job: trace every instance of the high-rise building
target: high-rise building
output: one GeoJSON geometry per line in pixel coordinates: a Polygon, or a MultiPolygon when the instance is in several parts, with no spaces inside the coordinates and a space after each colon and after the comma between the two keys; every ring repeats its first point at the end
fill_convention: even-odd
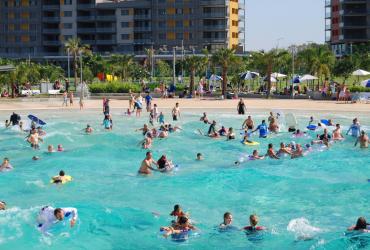
{"type": "Polygon", "coordinates": [[[353,43],[354,44],[361,43],[370,41],[370,0],[325,0],[325,36],[326,42],[330,44],[336,56],[342,56],[351,53],[353,43]]]}
{"type": "Polygon", "coordinates": [[[64,44],[69,38],[79,37],[84,44],[89,44],[94,52],[103,54],[116,53],[131,53],[140,54],[144,52],[145,48],[152,48],[165,52],[171,52],[174,47],[190,52],[198,53],[205,48],[212,51],[224,47],[237,49],[241,53],[244,49],[245,25],[244,21],[245,17],[244,1],[232,0],[95,0],[5,0],[0,2],[0,56],[11,57],[36,57],[65,55],[64,44]]]}

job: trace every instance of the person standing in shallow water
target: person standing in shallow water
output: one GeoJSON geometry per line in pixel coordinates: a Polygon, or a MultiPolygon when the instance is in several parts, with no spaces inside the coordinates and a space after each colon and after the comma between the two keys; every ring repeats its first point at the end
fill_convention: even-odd
{"type": "Polygon", "coordinates": [[[244,102],[242,98],[241,98],[237,106],[237,110],[239,115],[244,115],[245,113],[246,107],[244,102]]]}

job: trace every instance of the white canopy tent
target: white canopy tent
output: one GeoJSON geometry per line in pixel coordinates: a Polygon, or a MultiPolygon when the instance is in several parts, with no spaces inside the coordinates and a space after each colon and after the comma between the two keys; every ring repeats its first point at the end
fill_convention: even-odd
{"type": "Polygon", "coordinates": [[[275,72],[271,74],[272,77],[277,78],[283,78],[287,77],[287,75],[276,72],[275,72]]]}
{"type": "Polygon", "coordinates": [[[352,75],[357,76],[363,76],[370,75],[370,72],[360,69],[357,70],[352,73],[352,75]]]}
{"type": "Polygon", "coordinates": [[[305,75],[303,75],[303,76],[299,78],[300,82],[312,80],[317,80],[318,78],[314,76],[307,74],[305,75]]]}

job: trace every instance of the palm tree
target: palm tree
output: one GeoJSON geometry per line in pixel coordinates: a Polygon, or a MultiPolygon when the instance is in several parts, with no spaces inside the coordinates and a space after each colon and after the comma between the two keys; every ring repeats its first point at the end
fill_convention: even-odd
{"type": "Polygon", "coordinates": [[[152,48],[145,48],[145,52],[147,57],[146,59],[145,66],[147,71],[150,72],[151,72],[151,82],[153,81],[154,73],[154,60],[155,50],[152,48]]]}
{"type": "Polygon", "coordinates": [[[185,58],[184,63],[184,67],[189,71],[190,75],[190,93],[193,94],[194,90],[194,83],[196,72],[200,72],[204,70],[205,67],[207,67],[208,59],[207,57],[193,56],[189,56],[185,58]]]}
{"type": "Polygon", "coordinates": [[[222,70],[222,79],[223,77],[222,86],[222,95],[225,97],[227,87],[227,83],[228,81],[227,76],[228,70],[230,66],[238,61],[238,57],[235,54],[235,49],[221,48],[213,54],[211,60],[214,65],[216,65],[221,66],[222,70]]]}
{"type": "Polygon", "coordinates": [[[81,44],[81,40],[79,38],[75,37],[73,37],[66,41],[65,45],[64,43],[65,48],[68,53],[72,54],[73,59],[74,73],[74,81],[75,87],[77,86],[78,64],[78,55],[87,54],[91,52],[89,48],[89,45],[85,45],[81,44]]]}
{"type": "Polygon", "coordinates": [[[112,68],[116,68],[120,75],[121,79],[125,81],[129,77],[129,73],[131,66],[133,63],[133,55],[115,54],[113,55],[112,55],[110,59],[110,63],[112,64],[112,68]]]}

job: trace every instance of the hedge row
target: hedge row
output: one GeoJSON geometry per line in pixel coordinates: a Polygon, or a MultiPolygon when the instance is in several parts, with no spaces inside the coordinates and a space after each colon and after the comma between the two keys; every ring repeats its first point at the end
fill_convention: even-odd
{"type": "Polygon", "coordinates": [[[132,92],[137,93],[141,91],[141,87],[137,84],[125,83],[115,82],[111,82],[109,83],[93,83],[89,85],[89,89],[91,93],[127,93],[132,92]]]}
{"type": "Polygon", "coordinates": [[[362,86],[352,86],[351,88],[350,86],[350,91],[353,92],[370,92],[370,88],[369,88],[362,86]]]}

